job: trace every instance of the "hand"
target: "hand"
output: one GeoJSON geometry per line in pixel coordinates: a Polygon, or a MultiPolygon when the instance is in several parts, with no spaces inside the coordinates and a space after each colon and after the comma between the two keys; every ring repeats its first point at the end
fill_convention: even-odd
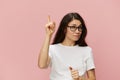
{"type": "Polygon", "coordinates": [[[51,36],[55,31],[55,22],[53,22],[50,20],[50,16],[48,16],[48,22],[45,26],[46,30],[46,35],[51,36]]]}
{"type": "Polygon", "coordinates": [[[71,72],[72,78],[75,80],[79,80],[79,74],[78,70],[73,70],[72,66],[71,68],[70,66],[69,68],[71,72]]]}

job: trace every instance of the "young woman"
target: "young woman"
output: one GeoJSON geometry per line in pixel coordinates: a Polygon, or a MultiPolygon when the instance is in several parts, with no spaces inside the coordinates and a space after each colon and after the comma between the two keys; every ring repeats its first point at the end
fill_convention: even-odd
{"type": "Polygon", "coordinates": [[[56,33],[55,37],[52,44],[50,44],[50,41],[52,36],[55,31],[55,22],[52,22],[50,19],[50,17],[48,17],[48,22],[45,26],[46,30],[46,36],[42,47],[40,51],[40,54],[38,60],[38,66],[41,68],[47,68],[49,65],[51,68],[50,80],[96,80],[95,73],[95,67],[92,54],[92,48],[88,46],[85,40],[86,34],[87,36],[87,31],[86,26],[83,19],[82,18],[78,13],[67,13],[63,18],[56,33]],[[87,76],[84,75],[87,74],[87,76]]]}

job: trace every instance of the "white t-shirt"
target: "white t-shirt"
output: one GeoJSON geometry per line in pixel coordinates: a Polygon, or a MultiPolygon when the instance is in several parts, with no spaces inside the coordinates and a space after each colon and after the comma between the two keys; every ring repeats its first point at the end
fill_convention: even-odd
{"type": "Polygon", "coordinates": [[[88,46],[84,47],[76,45],[74,46],[67,46],[63,45],[60,43],[57,44],[51,45],[49,47],[49,55],[51,59],[50,66],[51,67],[50,80],[73,80],[71,74],[70,69],[69,71],[69,67],[71,67],[75,70],[78,70],[79,71],[79,75],[82,76],[87,72],[85,71],[95,68],[93,57],[92,52],[92,48],[88,46]]]}

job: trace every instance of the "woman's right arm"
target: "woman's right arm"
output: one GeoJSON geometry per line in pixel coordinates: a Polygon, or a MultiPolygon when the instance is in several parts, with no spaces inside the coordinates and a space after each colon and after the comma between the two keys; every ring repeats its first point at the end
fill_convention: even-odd
{"type": "Polygon", "coordinates": [[[49,15],[48,17],[48,22],[45,27],[46,31],[46,34],[45,39],[41,48],[40,51],[38,58],[38,64],[39,68],[47,68],[50,62],[50,58],[48,54],[49,50],[49,47],[52,35],[54,33],[55,29],[55,22],[51,22],[50,19],[49,15]]]}
{"type": "Polygon", "coordinates": [[[50,37],[48,36],[46,36],[43,44],[40,50],[40,51],[38,59],[38,66],[41,68],[47,68],[48,64],[49,66],[50,58],[48,54],[50,41],[50,37]]]}

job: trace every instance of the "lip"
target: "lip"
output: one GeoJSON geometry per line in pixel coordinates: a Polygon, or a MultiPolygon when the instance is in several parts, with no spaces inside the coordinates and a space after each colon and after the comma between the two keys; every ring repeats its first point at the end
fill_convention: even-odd
{"type": "Polygon", "coordinates": [[[72,36],[79,37],[80,37],[80,35],[74,35],[72,36]]]}

